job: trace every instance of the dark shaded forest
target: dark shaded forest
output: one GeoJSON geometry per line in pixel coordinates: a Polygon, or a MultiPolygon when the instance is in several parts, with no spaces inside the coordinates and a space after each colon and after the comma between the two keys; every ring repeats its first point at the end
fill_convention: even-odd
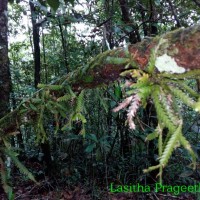
{"type": "Polygon", "coordinates": [[[117,200],[136,199],[200,199],[200,135],[200,24],[200,0],[194,0],[49,0],[0,0],[0,177],[1,181],[0,194],[0,199],[25,199],[60,200],[70,199],[74,200],[103,199],[117,200]]]}

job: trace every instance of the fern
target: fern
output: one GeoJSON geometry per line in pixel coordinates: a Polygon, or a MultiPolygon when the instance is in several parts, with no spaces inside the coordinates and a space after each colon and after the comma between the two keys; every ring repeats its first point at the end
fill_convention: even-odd
{"type": "Polygon", "coordinates": [[[14,163],[22,173],[29,177],[29,179],[35,182],[37,182],[34,177],[32,173],[30,172],[29,171],[18,159],[16,156],[16,153],[10,149],[6,148],[3,149],[3,150],[5,154],[11,158],[14,163]]]}
{"type": "Polygon", "coordinates": [[[192,158],[193,165],[193,169],[197,168],[196,167],[196,160],[197,156],[196,155],[192,149],[190,144],[186,138],[182,135],[181,134],[180,141],[181,145],[189,152],[192,158]]]}
{"type": "Polygon", "coordinates": [[[31,98],[31,102],[34,104],[41,104],[42,102],[42,100],[38,98],[31,98]]]}
{"type": "Polygon", "coordinates": [[[154,131],[154,132],[151,133],[147,135],[146,139],[144,140],[146,141],[150,141],[156,138],[161,134],[162,134],[162,129],[159,123],[158,125],[154,131]]]}
{"type": "Polygon", "coordinates": [[[32,110],[37,112],[38,110],[38,109],[34,104],[30,103],[29,105],[32,110]]]}
{"type": "Polygon", "coordinates": [[[100,96],[99,100],[102,107],[103,107],[107,114],[109,111],[109,107],[107,101],[105,100],[106,99],[100,96]]]}
{"type": "Polygon", "coordinates": [[[151,96],[152,96],[154,104],[155,104],[156,111],[158,116],[158,118],[165,126],[166,127],[171,131],[169,132],[172,132],[176,130],[176,125],[175,127],[174,123],[169,117],[166,111],[167,110],[163,108],[163,104],[161,104],[160,99],[162,99],[162,96],[160,94],[160,90],[158,86],[154,86],[154,89],[151,96]]]}
{"type": "Polygon", "coordinates": [[[66,94],[65,95],[58,98],[57,100],[58,102],[61,101],[61,102],[65,101],[66,102],[74,98],[76,98],[76,97],[75,93],[74,93],[69,85],[66,85],[64,88],[66,92],[66,94]]]}
{"type": "Polygon", "coordinates": [[[73,120],[72,120],[74,113],[72,113],[71,115],[70,113],[69,119],[67,123],[68,124],[66,124],[60,129],[63,131],[65,131],[72,128],[72,124],[73,120]]]}
{"type": "Polygon", "coordinates": [[[173,86],[169,86],[169,88],[172,94],[173,94],[186,104],[188,106],[192,108],[194,108],[194,100],[191,98],[186,95],[188,94],[186,94],[181,90],[173,86]]]}
{"type": "Polygon", "coordinates": [[[179,140],[180,137],[182,133],[182,123],[180,123],[178,127],[174,133],[173,133],[166,146],[166,147],[163,152],[159,162],[160,162],[160,163],[163,167],[167,165],[165,164],[167,164],[176,144],[179,140]]]}
{"type": "Polygon", "coordinates": [[[83,111],[84,105],[84,90],[82,90],[78,97],[77,96],[75,111],[78,113],[82,111],[83,111]]]}
{"type": "Polygon", "coordinates": [[[143,171],[144,173],[148,173],[149,172],[157,169],[160,168],[161,165],[160,164],[158,165],[149,167],[148,169],[144,169],[143,171]]]}
{"type": "Polygon", "coordinates": [[[47,137],[44,127],[43,120],[44,122],[44,117],[45,105],[42,104],[40,107],[40,112],[38,118],[37,123],[35,127],[37,134],[37,142],[41,142],[40,141],[44,142],[47,138],[47,137]]]}
{"type": "Polygon", "coordinates": [[[178,87],[180,87],[192,96],[192,97],[196,98],[200,97],[198,96],[200,95],[191,88],[189,86],[182,82],[179,82],[178,85],[178,87]]]}
{"type": "Polygon", "coordinates": [[[56,101],[55,106],[58,111],[63,110],[61,111],[67,112],[68,108],[64,105],[60,104],[62,103],[57,103],[56,101]]]}
{"type": "MultiPolygon", "coordinates": [[[[8,183],[7,176],[7,172],[5,164],[1,156],[0,159],[0,167],[1,181],[3,188],[5,192],[9,197],[11,193],[12,195],[12,188],[8,183]]],[[[11,199],[10,197],[9,200],[11,199]]]]}
{"type": "Polygon", "coordinates": [[[198,69],[194,69],[196,70],[191,70],[185,73],[181,74],[175,74],[163,73],[158,76],[162,77],[167,78],[174,80],[173,79],[175,80],[180,79],[194,79],[199,77],[200,75],[200,70],[198,69]]]}
{"type": "Polygon", "coordinates": [[[152,92],[152,88],[154,87],[150,86],[145,86],[147,87],[143,87],[138,90],[138,96],[140,97],[143,107],[146,107],[147,101],[150,96],[152,92]]]}
{"type": "Polygon", "coordinates": [[[53,90],[57,91],[63,89],[63,86],[61,85],[50,85],[42,84],[38,84],[38,88],[49,89],[49,90],[53,90]]]}
{"type": "Polygon", "coordinates": [[[86,120],[84,116],[80,113],[76,113],[72,116],[71,120],[74,121],[78,121],[79,119],[82,123],[86,123],[86,120]]]}
{"type": "Polygon", "coordinates": [[[65,102],[69,101],[72,97],[71,94],[65,94],[65,95],[58,98],[57,101],[60,102],[60,101],[62,102],[66,101],[65,102]]]}
{"type": "Polygon", "coordinates": [[[194,107],[195,111],[200,112],[200,98],[199,96],[198,100],[194,105],[194,107]]]}
{"type": "Polygon", "coordinates": [[[54,102],[50,100],[51,101],[48,101],[45,105],[46,109],[52,113],[53,114],[57,114],[58,112],[58,110],[57,110],[55,102],[54,102]]]}
{"type": "Polygon", "coordinates": [[[75,121],[81,121],[82,123],[82,130],[80,132],[81,134],[85,134],[85,128],[84,124],[86,123],[86,120],[83,114],[82,113],[84,109],[84,91],[83,89],[76,99],[76,101],[73,111],[70,113],[69,118],[67,124],[64,125],[61,130],[64,131],[68,129],[71,129],[72,125],[72,122],[75,121]]]}
{"type": "Polygon", "coordinates": [[[161,90],[161,95],[162,97],[160,99],[163,105],[163,108],[168,116],[169,120],[170,118],[171,120],[174,124],[176,127],[177,121],[181,120],[178,118],[181,116],[178,116],[173,107],[175,103],[174,101],[173,103],[172,96],[173,95],[167,94],[166,95],[167,91],[165,94],[165,92],[161,90]]]}
{"type": "Polygon", "coordinates": [[[156,129],[156,133],[157,132],[159,136],[158,143],[158,150],[159,158],[162,154],[163,150],[163,136],[162,138],[163,127],[159,124],[161,123],[159,123],[156,129]]]}

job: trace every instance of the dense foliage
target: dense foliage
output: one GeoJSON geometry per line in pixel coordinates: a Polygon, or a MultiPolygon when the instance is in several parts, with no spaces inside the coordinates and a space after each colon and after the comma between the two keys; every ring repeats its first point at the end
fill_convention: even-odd
{"type": "MultiPolygon", "coordinates": [[[[30,184],[27,177],[39,184],[33,187],[33,194],[48,192],[57,189],[68,189],[72,191],[81,188],[85,191],[86,199],[106,199],[109,195],[108,191],[111,183],[118,185],[135,184],[152,185],[160,177],[165,184],[194,184],[198,182],[200,173],[198,168],[194,171],[191,162],[199,164],[199,115],[192,109],[199,108],[199,89],[200,85],[198,77],[199,71],[193,74],[179,75],[175,77],[162,75],[159,80],[155,78],[154,68],[155,62],[153,56],[146,72],[139,69],[132,69],[134,64],[129,60],[125,60],[126,67],[129,70],[122,73],[123,77],[107,85],[101,84],[95,88],[82,90],[70,88],[69,80],[78,70],[87,71],[88,67],[98,65],[103,60],[100,55],[97,60],[90,60],[98,54],[106,51],[102,56],[109,55],[110,51],[118,47],[136,43],[181,27],[189,27],[199,22],[200,12],[200,5],[198,1],[152,0],[143,0],[139,1],[129,0],[85,0],[79,1],[73,0],[55,1],[51,0],[39,1],[15,1],[9,4],[9,53],[12,88],[10,102],[10,110],[16,112],[16,119],[20,121],[18,127],[2,138],[3,144],[0,150],[6,156],[0,159],[1,166],[5,166],[7,170],[1,167],[1,178],[3,186],[10,199],[14,198],[12,194],[23,195],[18,193],[19,189],[14,190],[10,186],[30,184]],[[62,75],[70,75],[68,80],[63,79],[62,75]],[[159,164],[158,157],[162,157],[159,164]],[[22,177],[21,172],[27,176],[22,177]],[[181,144],[186,149],[181,148],[181,144]]],[[[84,78],[84,83],[91,83],[93,79],[92,75],[84,78]]],[[[61,194],[57,198],[69,198],[71,194],[66,197],[61,194]]],[[[118,58],[115,64],[124,61],[118,58]]]]}

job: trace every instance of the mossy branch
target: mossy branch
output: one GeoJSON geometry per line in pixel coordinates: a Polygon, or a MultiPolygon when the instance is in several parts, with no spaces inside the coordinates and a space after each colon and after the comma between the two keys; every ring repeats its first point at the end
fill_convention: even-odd
{"type": "MultiPolygon", "coordinates": [[[[86,65],[77,69],[77,70],[61,77],[53,83],[46,86],[34,95],[36,97],[43,90],[49,89],[53,96],[57,98],[65,95],[65,89],[62,88],[66,86],[66,82],[69,85],[73,92],[78,92],[78,93],[84,89],[91,88],[95,88],[102,85],[107,84],[116,80],[120,77],[121,72],[126,71],[126,67],[138,69],[153,73],[154,73],[154,81],[161,76],[167,78],[172,79],[195,78],[200,75],[200,53],[197,45],[200,38],[200,25],[196,25],[185,29],[179,29],[158,37],[142,41],[142,42],[123,48],[119,48],[107,51],[97,56],[90,62],[86,65]],[[159,73],[159,70],[154,66],[156,59],[163,54],[171,55],[171,58],[175,60],[180,67],[187,69],[187,72],[182,74],[173,74],[167,72],[159,73]],[[168,44],[166,45],[160,45],[161,41],[168,44]],[[183,54],[187,54],[187,56],[183,56],[183,54]]],[[[15,131],[19,125],[23,123],[24,116],[33,116],[38,113],[28,107],[23,106],[30,103],[30,99],[27,99],[25,103],[12,112],[7,114],[4,118],[0,119],[0,133],[5,134],[15,131]]]]}
{"type": "MultiPolygon", "coordinates": [[[[51,84],[45,85],[38,85],[42,88],[30,98],[25,100],[13,111],[0,119],[0,136],[4,136],[8,134],[15,133],[20,126],[28,120],[32,120],[33,124],[37,118],[37,128],[40,133],[39,140],[45,138],[46,134],[44,130],[44,116],[47,112],[53,114],[56,121],[58,120],[58,115],[64,117],[67,110],[68,102],[75,99],[76,103],[74,109],[70,108],[68,124],[77,119],[81,121],[83,126],[82,133],[84,133],[84,126],[86,120],[82,113],[84,96],[83,90],[93,88],[111,83],[123,75],[123,78],[130,78],[132,82],[126,95],[138,96],[137,104],[131,104],[131,108],[128,113],[134,112],[131,116],[135,116],[135,112],[141,103],[141,105],[145,106],[150,96],[153,100],[157,113],[158,120],[162,128],[168,128],[169,132],[163,144],[163,139],[161,131],[154,137],[159,136],[159,148],[160,164],[152,167],[145,171],[149,171],[160,168],[160,178],[162,175],[162,167],[166,165],[178,141],[189,151],[195,163],[195,156],[188,141],[182,136],[182,123],[181,118],[176,112],[173,105],[168,102],[167,92],[169,92],[173,99],[175,96],[189,106],[198,111],[200,110],[200,101],[194,102],[199,98],[198,94],[185,85],[181,84],[179,88],[177,85],[180,80],[197,78],[200,74],[200,53],[198,44],[200,39],[200,24],[186,29],[179,29],[161,36],[143,41],[134,45],[130,45],[126,48],[119,48],[105,52],[99,55],[86,65],[77,69],[73,72],[63,76],[51,84]],[[164,63],[164,67],[161,65],[164,58],[168,58],[174,66],[167,66],[168,61],[164,63]],[[187,93],[193,97],[187,96],[187,93]],[[177,126],[174,121],[178,122],[177,126]]],[[[5,150],[4,153],[11,157],[18,167],[33,180],[35,180],[31,175],[20,163],[17,158],[11,150],[5,150]]],[[[5,176],[1,174],[4,182],[5,176]]],[[[56,125],[56,129],[60,128],[56,125]]]]}

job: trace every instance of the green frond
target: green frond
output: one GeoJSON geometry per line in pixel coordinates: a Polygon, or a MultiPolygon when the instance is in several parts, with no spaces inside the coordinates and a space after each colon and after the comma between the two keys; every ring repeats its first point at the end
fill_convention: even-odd
{"type": "Polygon", "coordinates": [[[126,70],[120,73],[120,76],[124,77],[131,74],[132,73],[134,69],[128,69],[130,70],[126,70]]]}
{"type": "Polygon", "coordinates": [[[46,132],[44,128],[44,115],[45,105],[41,105],[40,108],[40,112],[38,118],[37,123],[35,127],[35,128],[37,135],[37,142],[41,142],[40,141],[44,142],[47,138],[46,132]]]}
{"type": "Polygon", "coordinates": [[[173,133],[173,132],[168,131],[166,136],[165,137],[163,144],[163,148],[165,148],[170,138],[173,133]]]}
{"type": "Polygon", "coordinates": [[[0,167],[1,181],[3,188],[6,194],[9,195],[11,192],[12,194],[12,188],[9,184],[8,186],[7,172],[5,164],[3,161],[3,160],[0,156],[0,167]]]}
{"type": "Polygon", "coordinates": [[[183,135],[181,135],[180,140],[181,145],[188,151],[192,158],[193,168],[194,170],[196,167],[196,159],[197,157],[194,151],[193,151],[189,142],[183,135]]]}
{"type": "Polygon", "coordinates": [[[200,112],[200,97],[198,100],[194,105],[194,110],[200,112]]]}
{"type": "Polygon", "coordinates": [[[58,98],[57,100],[58,102],[69,101],[71,98],[72,100],[72,98],[71,94],[65,94],[65,95],[58,98]]]}
{"type": "Polygon", "coordinates": [[[159,158],[162,154],[163,150],[163,137],[162,132],[163,134],[163,127],[159,124],[161,123],[159,123],[156,129],[156,133],[157,132],[159,136],[158,141],[158,150],[159,158]]]}
{"type": "Polygon", "coordinates": [[[149,75],[147,74],[143,74],[142,76],[138,78],[138,80],[136,84],[133,84],[133,88],[134,86],[134,85],[138,88],[145,87],[151,85],[151,83],[149,79],[149,75]]]}
{"type": "Polygon", "coordinates": [[[38,108],[34,105],[31,103],[29,105],[32,110],[37,112],[38,110],[38,108]]]}
{"type": "Polygon", "coordinates": [[[155,131],[147,135],[146,139],[144,140],[146,141],[150,141],[158,137],[159,135],[157,131],[155,129],[155,131]]]}
{"type": "Polygon", "coordinates": [[[76,108],[75,109],[77,113],[79,113],[83,110],[84,104],[84,90],[82,90],[80,94],[78,96],[76,102],[76,108]]]}
{"type": "Polygon", "coordinates": [[[167,164],[172,153],[176,145],[176,144],[179,140],[182,133],[182,124],[181,122],[175,132],[171,135],[171,137],[168,142],[164,150],[160,159],[160,161],[159,161],[162,166],[166,166],[166,164],[167,164]]]}
{"type": "Polygon", "coordinates": [[[68,122],[60,129],[63,131],[65,131],[72,128],[72,121],[73,123],[72,118],[74,114],[70,114],[68,122]]]}
{"type": "Polygon", "coordinates": [[[107,114],[109,109],[109,108],[108,104],[104,98],[99,98],[100,103],[101,105],[104,109],[107,114]]]}
{"type": "Polygon", "coordinates": [[[50,85],[42,84],[38,84],[38,88],[42,88],[51,90],[55,90],[55,91],[63,89],[63,86],[61,85],[50,85]]]}
{"type": "Polygon", "coordinates": [[[28,108],[23,108],[19,110],[19,114],[22,115],[28,112],[28,108]]]}
{"type": "Polygon", "coordinates": [[[179,98],[183,103],[192,108],[194,108],[194,103],[195,103],[193,99],[191,98],[185,93],[181,90],[175,87],[170,85],[169,88],[172,94],[179,98]]]}
{"type": "Polygon", "coordinates": [[[138,93],[137,93],[140,98],[142,102],[143,107],[145,107],[147,103],[147,101],[150,96],[152,92],[152,88],[154,87],[151,86],[145,86],[147,87],[143,87],[138,90],[138,93]]]}
{"type": "Polygon", "coordinates": [[[82,128],[80,132],[80,133],[84,138],[86,133],[85,127],[84,123],[83,125],[82,123],[82,128]]]}
{"type": "MultiPolygon", "coordinates": [[[[117,100],[121,100],[122,96],[122,90],[120,86],[119,85],[115,85],[114,89],[114,93],[117,100]]],[[[100,99],[101,99],[101,98],[100,97],[100,99]]]]}
{"type": "Polygon", "coordinates": [[[195,98],[199,98],[200,96],[200,95],[187,85],[185,83],[181,82],[182,83],[178,83],[178,87],[180,87],[188,93],[193,97],[195,98]]]}
{"type": "Polygon", "coordinates": [[[135,83],[131,85],[129,90],[126,93],[127,95],[138,94],[141,100],[143,107],[145,107],[147,103],[147,99],[148,99],[152,92],[153,86],[149,79],[149,75],[145,73],[140,72],[140,70],[133,70],[131,73],[133,77],[137,76],[141,76],[138,79],[137,83],[135,83]]]}
{"type": "Polygon", "coordinates": [[[154,139],[157,138],[161,133],[162,135],[163,127],[159,124],[161,123],[159,123],[155,130],[153,130],[155,131],[147,135],[146,139],[145,140],[145,141],[149,141],[154,139]]]}
{"type": "Polygon", "coordinates": [[[69,93],[73,99],[74,97],[75,99],[76,95],[72,90],[71,86],[70,85],[66,85],[68,86],[65,86],[66,93],[69,93]]]}
{"type": "Polygon", "coordinates": [[[44,88],[48,85],[44,84],[40,84],[42,83],[38,84],[38,86],[36,87],[40,88],[44,88]]]}
{"type": "Polygon", "coordinates": [[[52,101],[48,101],[45,105],[46,109],[49,111],[54,114],[57,114],[58,112],[57,108],[55,107],[55,103],[52,103],[52,101]]]}
{"type": "Polygon", "coordinates": [[[67,112],[68,110],[69,109],[65,106],[60,103],[62,102],[57,103],[56,101],[55,105],[58,110],[63,110],[61,111],[67,112]]]}
{"type": "Polygon", "coordinates": [[[187,72],[180,74],[175,74],[163,73],[159,75],[162,77],[164,77],[172,79],[194,79],[199,77],[200,75],[200,70],[198,69],[193,69],[195,70],[191,70],[187,72]]]}
{"type": "Polygon", "coordinates": [[[30,180],[34,181],[35,183],[36,181],[32,173],[30,172],[29,171],[19,160],[16,156],[14,151],[13,151],[10,149],[5,148],[4,150],[3,148],[4,153],[11,158],[14,163],[22,173],[28,176],[30,180]]]}
{"type": "Polygon", "coordinates": [[[166,113],[167,114],[169,119],[171,119],[171,120],[174,124],[176,126],[178,120],[179,122],[180,118],[179,119],[180,115],[179,117],[177,112],[176,114],[174,107],[174,104],[176,104],[176,100],[174,103],[172,100],[173,99],[167,99],[170,98],[166,96],[170,94],[168,94],[161,90],[161,96],[160,100],[162,103],[166,113]]]}
{"type": "Polygon", "coordinates": [[[83,123],[86,123],[86,119],[85,118],[81,113],[75,113],[72,117],[72,119],[70,120],[75,121],[79,120],[83,123]]]}
{"type": "Polygon", "coordinates": [[[41,104],[42,102],[42,100],[38,98],[31,98],[31,102],[35,104],[41,104]]]}
{"type": "Polygon", "coordinates": [[[170,132],[174,132],[176,130],[176,126],[175,126],[173,121],[169,118],[168,113],[167,113],[165,108],[164,107],[164,106],[160,100],[161,98],[162,100],[162,98],[159,86],[155,86],[153,90],[152,89],[152,94],[151,96],[153,100],[156,110],[156,112],[158,116],[158,120],[160,120],[165,126],[166,127],[168,128],[170,132]]]}
{"type": "Polygon", "coordinates": [[[157,169],[160,168],[161,165],[160,164],[158,165],[149,167],[148,169],[144,169],[143,171],[144,173],[148,173],[149,172],[157,169]]]}

